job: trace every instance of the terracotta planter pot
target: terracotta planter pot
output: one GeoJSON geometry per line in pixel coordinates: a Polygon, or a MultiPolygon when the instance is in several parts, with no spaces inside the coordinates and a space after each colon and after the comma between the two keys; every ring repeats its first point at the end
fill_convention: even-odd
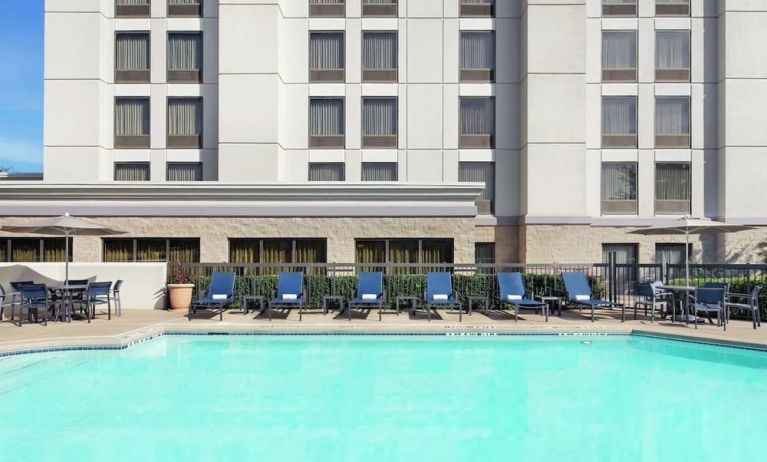
{"type": "Polygon", "coordinates": [[[169,284],[167,285],[169,296],[170,308],[173,310],[188,310],[192,300],[192,296],[195,285],[193,284],[169,284]]]}

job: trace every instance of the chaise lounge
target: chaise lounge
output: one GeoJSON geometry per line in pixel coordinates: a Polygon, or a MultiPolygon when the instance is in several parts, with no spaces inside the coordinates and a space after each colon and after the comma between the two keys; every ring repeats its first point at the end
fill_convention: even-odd
{"type": "Polygon", "coordinates": [[[379,272],[360,272],[358,279],[358,284],[354,298],[350,300],[347,308],[349,319],[351,319],[351,308],[365,308],[378,307],[379,321],[382,321],[382,316],[383,306],[385,302],[385,291],[383,287],[383,273],[379,272]]]}
{"type": "Polygon", "coordinates": [[[504,304],[513,305],[515,313],[515,321],[518,321],[518,314],[520,309],[524,309],[537,311],[540,310],[544,314],[546,322],[548,322],[549,311],[548,304],[542,301],[534,300],[525,290],[521,273],[517,272],[501,272],[497,274],[499,286],[499,304],[502,309],[504,304]]]}
{"type": "Polygon", "coordinates": [[[595,308],[621,308],[621,322],[625,322],[625,306],[622,304],[614,303],[609,301],[592,298],[593,294],[584,272],[563,272],[562,277],[567,294],[568,302],[577,306],[581,309],[584,306],[591,308],[591,321],[594,322],[595,318],[595,308]]]}
{"type": "Polygon", "coordinates": [[[301,272],[281,272],[278,276],[278,287],[269,306],[271,319],[271,310],[273,306],[289,308],[288,309],[296,307],[299,309],[299,320],[302,320],[302,316],[305,310],[306,302],[306,298],[304,290],[304,274],[301,272]]]}
{"type": "Polygon", "coordinates": [[[198,308],[207,309],[218,309],[220,320],[223,321],[223,312],[232,302],[234,298],[234,289],[236,276],[234,272],[214,272],[211,277],[210,286],[205,296],[191,303],[188,312],[188,318],[191,322],[191,316],[195,313],[198,308]]]}

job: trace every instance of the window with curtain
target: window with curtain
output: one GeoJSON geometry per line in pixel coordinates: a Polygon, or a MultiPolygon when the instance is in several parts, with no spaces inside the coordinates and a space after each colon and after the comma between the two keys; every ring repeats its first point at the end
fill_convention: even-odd
{"type": "Polygon", "coordinates": [[[315,238],[309,239],[269,239],[247,238],[233,238],[229,240],[230,256],[230,263],[327,263],[327,240],[315,238]]]}
{"type": "Polygon", "coordinates": [[[202,181],[202,163],[196,162],[175,162],[167,164],[167,181],[202,181]]]}
{"type": "MultiPolygon", "coordinates": [[[[655,246],[655,263],[660,264],[677,265],[681,265],[685,263],[685,244],[667,243],[657,243],[655,246]]],[[[688,255],[692,256],[692,244],[690,244],[688,248],[688,255]]]]}
{"type": "Polygon", "coordinates": [[[656,67],[656,80],[661,81],[689,81],[690,75],[690,31],[656,31],[656,32],[656,55],[655,59],[656,67]]]}
{"type": "Polygon", "coordinates": [[[202,0],[168,0],[168,17],[198,17],[202,16],[202,0]]]}
{"type": "Polygon", "coordinates": [[[396,32],[380,31],[373,32],[363,32],[362,53],[362,73],[363,81],[397,81],[398,56],[398,40],[396,32]]]}
{"type": "Polygon", "coordinates": [[[493,138],[495,126],[495,107],[493,98],[485,98],[463,97],[460,100],[460,148],[490,148],[493,144],[493,138]]]}
{"type": "MultiPolygon", "coordinates": [[[[615,253],[615,265],[638,264],[638,244],[602,244],[602,263],[609,263],[609,253],[615,253]]],[[[624,267],[616,267],[616,275],[617,287],[613,288],[619,293],[627,294],[634,290],[637,280],[637,267],[624,267]]]]}
{"type": "Polygon", "coordinates": [[[690,148],[690,101],[689,97],[656,97],[655,132],[656,144],[656,148],[690,148]]]}
{"type": "Polygon", "coordinates": [[[636,31],[602,31],[602,59],[603,81],[636,81],[637,47],[637,35],[636,31]]]}
{"type": "Polygon", "coordinates": [[[394,162],[362,162],[361,179],[363,181],[397,181],[398,177],[398,164],[394,162]]]}
{"type": "Polygon", "coordinates": [[[362,103],[362,148],[396,148],[397,144],[397,98],[363,98],[362,103]]]}
{"type": "Polygon", "coordinates": [[[690,12],[690,0],[655,0],[656,8],[656,16],[689,16],[690,12]]]}
{"type": "Polygon", "coordinates": [[[637,0],[602,0],[602,12],[603,16],[637,16],[637,0]]]}
{"type": "Polygon", "coordinates": [[[484,183],[485,187],[477,202],[478,214],[484,215],[493,213],[494,207],[495,179],[495,166],[494,162],[459,162],[459,182],[469,182],[484,183]]]}
{"type": "Polygon", "coordinates": [[[602,164],[602,214],[637,214],[637,163],[633,162],[607,162],[602,164]]]}
{"type": "Polygon", "coordinates": [[[116,34],[115,67],[115,81],[119,83],[136,82],[149,82],[150,58],[150,34],[143,32],[122,32],[116,34]]]}
{"type": "Polygon", "coordinates": [[[344,77],[345,59],[344,32],[310,32],[309,55],[310,81],[343,81],[344,77]]]}
{"type": "Polygon", "coordinates": [[[344,148],[344,100],[341,98],[311,98],[309,106],[309,147],[314,148],[344,148]]]}
{"type": "Polygon", "coordinates": [[[202,146],[201,139],[203,131],[203,112],[202,99],[198,98],[168,98],[168,148],[198,148],[202,146]]]}
{"type": "Polygon", "coordinates": [[[198,32],[182,32],[184,33],[173,32],[168,35],[167,61],[168,79],[169,82],[201,82],[203,60],[203,43],[202,34],[198,32]]]}
{"type": "Polygon", "coordinates": [[[322,162],[320,163],[309,163],[309,170],[308,177],[309,181],[345,181],[345,163],[326,163],[322,162]]]}
{"type": "Polygon", "coordinates": [[[150,139],[150,107],[148,98],[116,98],[115,103],[115,148],[148,148],[150,139]]]}
{"type": "Polygon", "coordinates": [[[164,262],[187,263],[200,263],[200,240],[196,238],[140,238],[136,239],[126,238],[103,238],[103,262],[164,262]]]}
{"type": "Polygon", "coordinates": [[[489,242],[491,243],[475,243],[475,264],[495,264],[495,243],[489,242]]]}
{"type": "Polygon", "coordinates": [[[656,214],[688,214],[690,210],[691,187],[690,166],[688,163],[656,163],[655,188],[655,209],[656,214]]]}
{"type": "Polygon", "coordinates": [[[345,0],[309,0],[309,15],[313,17],[343,17],[345,14],[345,0]]]}
{"type": "Polygon", "coordinates": [[[151,4],[151,0],[116,0],[116,5],[120,6],[127,5],[149,5],[151,4]]]}
{"type": "Polygon", "coordinates": [[[150,17],[150,0],[115,0],[115,17],[150,17]]]}
{"type": "Polygon", "coordinates": [[[374,16],[397,16],[397,8],[398,0],[362,0],[362,17],[374,16]]]}
{"type": "Polygon", "coordinates": [[[603,97],[602,106],[602,144],[604,148],[617,147],[628,147],[635,148],[637,135],[637,101],[635,96],[611,96],[609,97],[603,97]]]}
{"type": "Polygon", "coordinates": [[[355,244],[356,254],[356,263],[365,264],[405,263],[416,264],[438,264],[453,263],[453,239],[358,239],[355,244]]]}
{"type": "Polygon", "coordinates": [[[460,79],[463,81],[492,81],[494,78],[495,60],[495,34],[491,31],[462,31],[460,37],[460,79]]]}
{"type": "Polygon", "coordinates": [[[126,163],[115,163],[114,170],[114,181],[150,181],[150,164],[147,162],[128,162],[126,163]]]}
{"type": "Polygon", "coordinates": [[[463,17],[492,17],[494,14],[494,10],[495,0],[460,0],[460,15],[463,17]]]}
{"type": "MultiPolygon", "coordinates": [[[[66,246],[64,238],[6,238],[0,239],[0,262],[20,263],[27,262],[65,262],[66,246]]],[[[73,238],[69,238],[69,261],[72,261],[73,238]]]]}

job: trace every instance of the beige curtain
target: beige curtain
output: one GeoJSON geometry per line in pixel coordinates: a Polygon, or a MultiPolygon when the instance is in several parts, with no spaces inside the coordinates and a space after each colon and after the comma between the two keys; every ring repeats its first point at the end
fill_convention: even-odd
{"type": "Polygon", "coordinates": [[[168,261],[182,263],[200,263],[200,256],[199,241],[195,239],[169,239],[169,254],[168,261]]]}
{"type": "Polygon", "coordinates": [[[103,258],[104,262],[131,262],[133,259],[133,239],[106,239],[104,242],[104,254],[103,258]]]}
{"type": "Polygon", "coordinates": [[[39,253],[39,239],[14,239],[11,243],[11,258],[12,262],[40,262],[39,253]]]}
{"type": "MultiPolygon", "coordinates": [[[[66,247],[64,238],[43,239],[43,262],[64,262],[66,259],[65,255],[66,251],[66,247]]],[[[70,253],[72,248],[72,242],[70,238],[70,253]]]]}
{"type": "Polygon", "coordinates": [[[7,243],[8,241],[4,239],[0,239],[0,262],[7,262],[8,260],[7,243]]]}
{"type": "Polygon", "coordinates": [[[263,245],[263,253],[261,257],[261,263],[292,263],[292,242],[283,240],[264,240],[263,245]]]}
{"type": "Polygon", "coordinates": [[[230,263],[259,263],[259,240],[255,239],[230,239],[230,263]]]}
{"type": "Polygon", "coordinates": [[[422,249],[422,263],[436,263],[438,264],[453,263],[453,251],[452,253],[453,246],[452,241],[444,240],[423,240],[421,245],[422,249]]]}
{"type": "Polygon", "coordinates": [[[295,245],[295,263],[327,263],[326,252],[326,241],[322,240],[296,240],[295,245]]]}

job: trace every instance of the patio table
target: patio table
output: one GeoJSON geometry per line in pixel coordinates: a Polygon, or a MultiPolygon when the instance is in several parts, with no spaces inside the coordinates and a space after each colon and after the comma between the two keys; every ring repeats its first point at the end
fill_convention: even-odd
{"type": "MultiPolygon", "coordinates": [[[[695,315],[691,315],[689,312],[689,294],[695,291],[696,287],[695,286],[675,285],[661,285],[656,287],[657,289],[666,290],[672,292],[675,298],[677,293],[683,293],[683,314],[682,320],[687,323],[698,322],[704,321],[704,319],[695,315]]],[[[675,313],[676,307],[672,305],[672,322],[675,322],[675,313]]]]}
{"type": "MultiPolygon", "coordinates": [[[[63,285],[50,287],[49,290],[55,293],[60,293],[62,297],[62,304],[65,306],[64,319],[71,323],[73,311],[73,295],[78,292],[82,292],[87,290],[88,286],[87,284],[61,284],[63,285]]],[[[91,319],[90,315],[85,313],[89,323],[91,319]]]]}

